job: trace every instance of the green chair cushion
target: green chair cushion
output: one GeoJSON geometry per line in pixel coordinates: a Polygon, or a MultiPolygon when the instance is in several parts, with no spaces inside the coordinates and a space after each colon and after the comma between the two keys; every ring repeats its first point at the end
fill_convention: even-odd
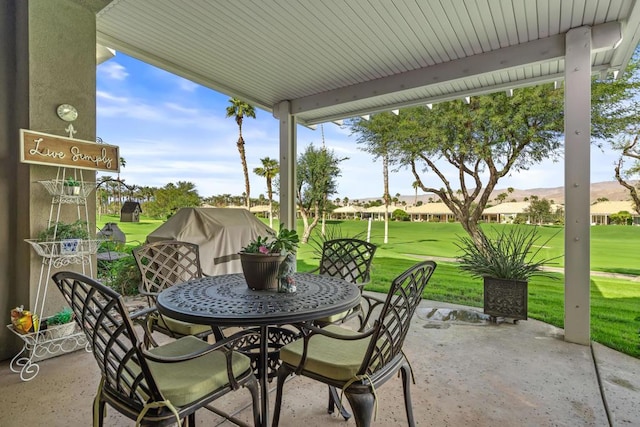
{"type": "Polygon", "coordinates": [[[348,315],[351,311],[352,310],[348,310],[340,313],[325,317],[317,319],[317,321],[323,324],[337,322],[341,320],[348,315]]]}
{"type": "Polygon", "coordinates": [[[168,329],[173,332],[179,335],[197,335],[206,333],[211,331],[211,327],[207,325],[203,325],[190,323],[171,318],[172,317],[164,316],[159,316],[156,320],[158,325],[163,328],[168,329]]]}
{"type": "MultiPolygon", "coordinates": [[[[161,363],[149,361],[149,367],[158,386],[163,395],[176,406],[182,406],[192,402],[218,389],[228,386],[229,382],[226,365],[226,357],[222,351],[215,351],[189,361],[170,363],[161,363]],[[204,376],[203,373],[211,373],[204,376]]],[[[178,356],[188,354],[208,347],[207,343],[193,336],[186,336],[162,346],[148,350],[157,356],[178,356]]],[[[233,351],[232,360],[232,366],[233,372],[236,377],[251,369],[249,357],[233,351]]]]}
{"type": "MultiPolygon", "coordinates": [[[[320,335],[310,337],[306,362],[304,366],[305,370],[328,378],[340,381],[347,381],[356,375],[362,363],[370,341],[369,337],[357,340],[340,340],[320,335]]],[[[284,346],[280,349],[280,357],[283,362],[293,366],[299,366],[303,351],[303,340],[301,339],[284,346]]],[[[324,330],[344,335],[356,335],[353,331],[333,325],[329,325],[324,330]]]]}

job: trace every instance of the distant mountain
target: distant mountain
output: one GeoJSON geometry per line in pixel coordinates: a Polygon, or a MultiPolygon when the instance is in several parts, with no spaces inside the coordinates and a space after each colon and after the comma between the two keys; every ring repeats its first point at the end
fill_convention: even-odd
{"type": "MultiPolygon", "coordinates": [[[[627,190],[616,181],[606,181],[606,182],[591,183],[591,203],[596,202],[598,199],[605,198],[611,201],[623,201],[630,200],[630,196],[627,190]]],[[[513,193],[510,193],[505,201],[521,201],[534,195],[554,202],[560,204],[564,204],[564,187],[549,188],[514,189],[513,193]]],[[[432,194],[418,194],[417,200],[427,204],[430,199],[437,201],[437,197],[432,194]]],[[[413,205],[416,199],[415,195],[400,195],[399,201],[405,201],[407,205],[413,205]]],[[[493,204],[496,198],[499,194],[508,192],[506,188],[493,190],[491,197],[490,204],[493,204]]],[[[381,198],[367,198],[357,199],[361,202],[365,202],[371,200],[382,199],[381,198]]],[[[637,184],[637,181],[629,181],[633,184],[637,184]]]]}

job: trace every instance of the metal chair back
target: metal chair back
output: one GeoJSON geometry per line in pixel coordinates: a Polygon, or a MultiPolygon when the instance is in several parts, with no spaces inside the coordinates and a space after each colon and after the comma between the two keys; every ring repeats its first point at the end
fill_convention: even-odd
{"type": "Polygon", "coordinates": [[[173,240],[167,240],[150,243],[135,249],[133,253],[142,277],[140,292],[146,295],[156,295],[165,289],[175,284],[202,277],[198,245],[191,243],[173,240]]]}
{"type": "Polygon", "coordinates": [[[115,291],[90,278],[74,272],[63,271],[54,274],[53,279],[74,312],[76,321],[85,333],[103,378],[103,389],[131,408],[140,411],[148,399],[156,401],[162,400],[162,395],[150,374],[148,366],[138,347],[139,341],[122,297],[115,291]]]}
{"type": "Polygon", "coordinates": [[[319,269],[319,273],[341,278],[362,287],[370,281],[370,273],[371,263],[377,247],[374,245],[365,241],[357,239],[335,239],[324,242],[322,254],[319,269]]]}
{"type": "Polygon", "coordinates": [[[370,375],[379,369],[392,362],[398,357],[402,357],[402,347],[410,326],[411,319],[422,298],[422,293],[437,265],[432,261],[425,261],[415,265],[394,279],[380,313],[374,324],[374,331],[371,338],[370,344],[359,372],[360,375],[370,375]]]}

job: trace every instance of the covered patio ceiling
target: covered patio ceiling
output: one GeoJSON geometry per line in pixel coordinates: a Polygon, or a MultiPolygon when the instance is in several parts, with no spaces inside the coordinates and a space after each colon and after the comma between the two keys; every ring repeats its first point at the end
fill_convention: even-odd
{"type": "Polygon", "coordinates": [[[640,5],[634,0],[358,0],[351,1],[317,0],[311,1],[115,0],[109,1],[97,14],[97,39],[99,44],[117,50],[225,94],[242,99],[268,111],[273,111],[278,103],[287,99],[298,123],[309,125],[409,106],[433,103],[564,79],[565,55],[565,33],[572,28],[590,25],[595,46],[601,46],[590,58],[594,73],[617,72],[625,67],[639,41],[640,5]],[[623,41],[614,47],[606,40],[617,40],[621,33],[623,41]]]}
{"type": "Polygon", "coordinates": [[[590,218],[589,214],[590,150],[590,78],[593,73],[614,75],[625,68],[640,39],[640,3],[634,0],[393,0],[236,1],[210,0],[92,0],[104,6],[97,14],[97,42],[230,96],[236,97],[273,113],[280,121],[280,221],[290,228],[296,225],[295,196],[296,122],[307,126],[416,105],[436,103],[548,82],[565,80],[565,340],[586,345],[590,344],[590,218]]]}

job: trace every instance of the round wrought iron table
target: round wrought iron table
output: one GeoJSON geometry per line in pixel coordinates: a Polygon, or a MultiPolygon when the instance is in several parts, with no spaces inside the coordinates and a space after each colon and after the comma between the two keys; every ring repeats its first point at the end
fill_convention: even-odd
{"type": "Polygon", "coordinates": [[[157,307],[161,314],[187,322],[215,326],[256,326],[260,327],[259,377],[261,392],[261,424],[266,427],[269,421],[268,406],[268,361],[269,327],[286,324],[307,321],[347,311],[359,304],[360,292],[357,286],[338,278],[307,273],[295,273],[294,278],[297,288],[296,293],[280,293],[273,291],[257,291],[249,289],[242,274],[234,274],[205,277],[173,286],[161,292],[157,299],[157,307]]]}

